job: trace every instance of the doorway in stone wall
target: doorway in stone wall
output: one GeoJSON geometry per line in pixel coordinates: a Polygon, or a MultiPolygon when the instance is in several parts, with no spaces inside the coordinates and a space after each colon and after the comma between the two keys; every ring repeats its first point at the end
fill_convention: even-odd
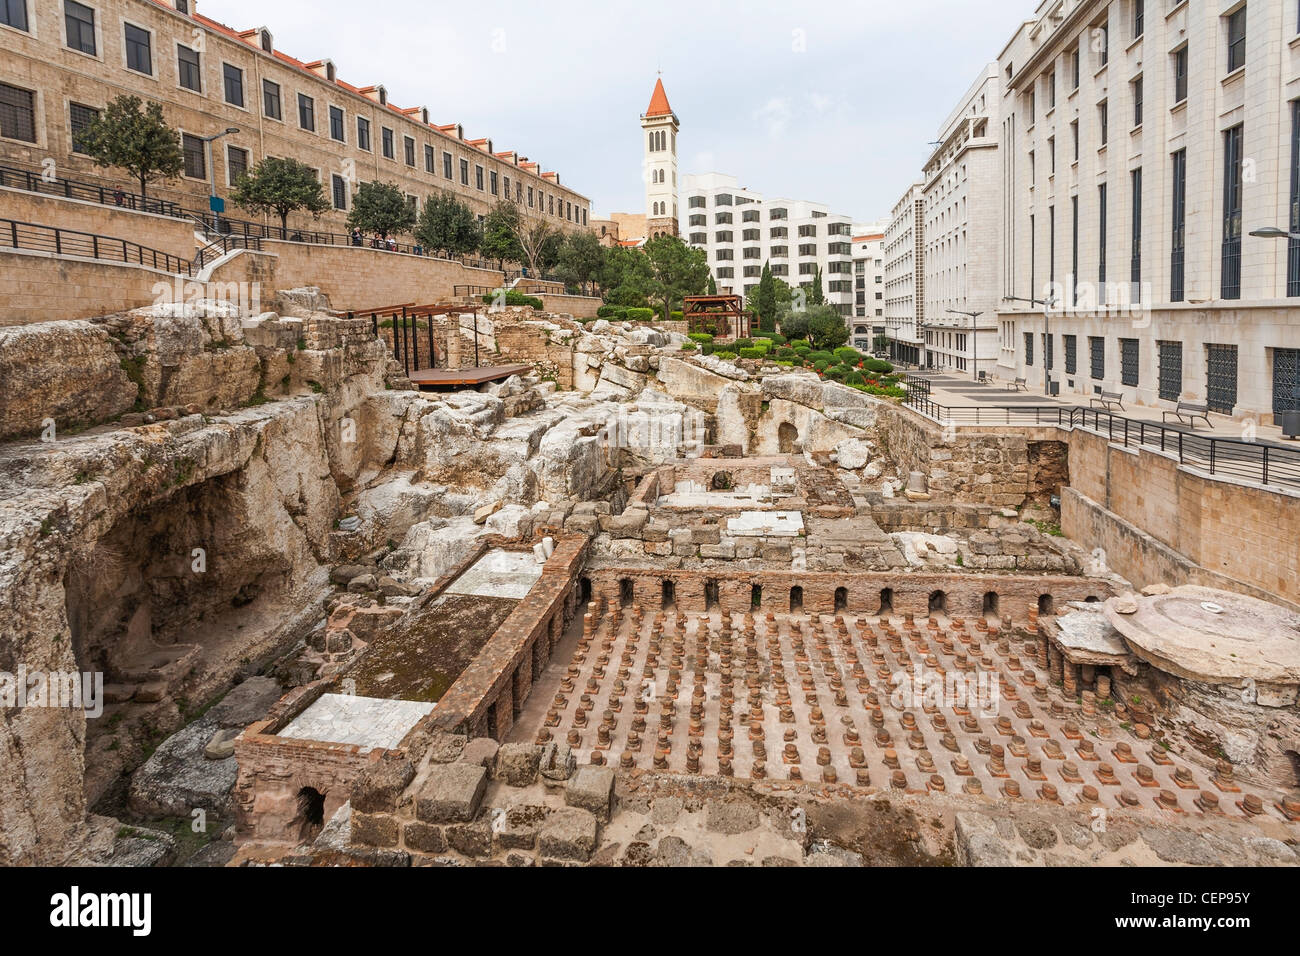
{"type": "Polygon", "coordinates": [[[788,422],[783,422],[778,429],[778,449],[780,454],[793,454],[799,438],[798,430],[794,425],[788,422]]]}

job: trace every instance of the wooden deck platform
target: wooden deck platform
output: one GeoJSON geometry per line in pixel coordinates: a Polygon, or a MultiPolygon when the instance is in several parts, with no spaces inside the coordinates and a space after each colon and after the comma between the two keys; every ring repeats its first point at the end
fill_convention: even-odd
{"type": "Polygon", "coordinates": [[[503,380],[513,375],[528,373],[533,369],[528,365],[508,365],[506,366],[485,366],[460,369],[425,369],[409,372],[408,379],[420,389],[477,387],[487,383],[503,380]]]}

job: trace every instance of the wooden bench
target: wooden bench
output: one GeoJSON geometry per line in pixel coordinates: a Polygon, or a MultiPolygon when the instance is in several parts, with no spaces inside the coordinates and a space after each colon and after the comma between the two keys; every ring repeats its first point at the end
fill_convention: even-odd
{"type": "Polygon", "coordinates": [[[1022,377],[1018,377],[1012,381],[1007,383],[1007,390],[1016,391],[1022,390],[1027,391],[1027,384],[1026,379],[1022,377]]]}
{"type": "Polygon", "coordinates": [[[1198,403],[1179,401],[1175,409],[1162,411],[1162,421],[1167,421],[1170,415],[1175,416],[1181,424],[1186,424],[1190,428],[1194,427],[1195,420],[1202,419],[1206,422],[1207,426],[1211,425],[1208,415],[1208,404],[1198,403]]]}
{"type": "Polygon", "coordinates": [[[1122,393],[1117,391],[1107,391],[1103,390],[1099,396],[1093,397],[1090,401],[1090,407],[1096,407],[1099,405],[1104,409],[1109,410],[1113,407],[1117,407],[1121,410],[1125,410],[1122,404],[1122,393]]]}

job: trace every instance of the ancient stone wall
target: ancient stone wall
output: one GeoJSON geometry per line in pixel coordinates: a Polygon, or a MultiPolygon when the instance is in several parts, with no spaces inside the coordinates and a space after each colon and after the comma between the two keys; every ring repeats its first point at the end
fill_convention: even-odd
{"type": "Polygon", "coordinates": [[[537,295],[542,300],[545,310],[549,312],[572,315],[576,318],[594,318],[603,301],[600,297],[580,296],[550,293],[537,295]]]}

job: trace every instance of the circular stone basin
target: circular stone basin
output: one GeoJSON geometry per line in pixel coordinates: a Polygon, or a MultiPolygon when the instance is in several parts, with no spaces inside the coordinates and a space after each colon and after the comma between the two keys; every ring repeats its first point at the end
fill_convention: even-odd
{"type": "Polygon", "coordinates": [[[1105,615],[1136,655],[1161,670],[1183,678],[1208,683],[1238,683],[1247,679],[1273,685],[1300,685],[1300,616],[1282,607],[1244,595],[1196,586],[1181,586],[1161,595],[1135,597],[1138,609],[1134,614],[1121,614],[1115,609],[1122,599],[1114,597],[1105,603],[1105,615]]]}

